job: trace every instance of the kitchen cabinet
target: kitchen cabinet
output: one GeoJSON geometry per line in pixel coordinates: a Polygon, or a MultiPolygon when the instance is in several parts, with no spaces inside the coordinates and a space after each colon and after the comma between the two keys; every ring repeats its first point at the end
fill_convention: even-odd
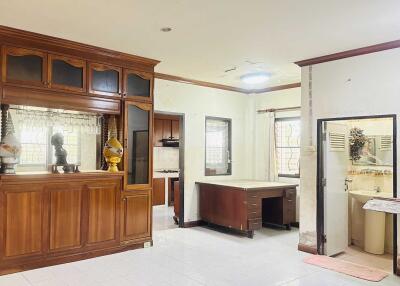
{"type": "Polygon", "coordinates": [[[164,205],[165,203],[165,178],[153,178],[153,191],[152,202],[153,206],[158,205],[164,205]]]}
{"type": "Polygon", "coordinates": [[[122,204],[122,231],[121,235],[123,241],[132,240],[142,239],[151,236],[151,199],[150,190],[147,190],[139,192],[127,192],[124,196],[122,204]]]}
{"type": "Polygon", "coordinates": [[[163,145],[162,140],[171,140],[169,139],[179,140],[180,136],[180,129],[179,118],[171,116],[164,116],[156,115],[154,121],[154,137],[153,146],[158,147],[164,146],[163,145]]]}
{"type": "Polygon", "coordinates": [[[121,77],[122,69],[119,67],[108,65],[96,63],[89,63],[89,93],[100,95],[117,97],[121,97],[121,77]]]}
{"type": "Polygon", "coordinates": [[[86,92],[86,61],[81,59],[74,58],[51,54],[49,54],[48,59],[48,77],[49,87],[52,88],[72,91],[81,92],[86,92]]]}
{"type": "Polygon", "coordinates": [[[5,46],[3,47],[2,70],[3,82],[25,85],[47,87],[47,54],[44,52],[29,49],[5,46]]]}
{"type": "Polygon", "coordinates": [[[130,70],[131,69],[124,69],[124,98],[132,100],[152,102],[152,95],[153,83],[154,79],[152,74],[130,70]]]}
{"type": "Polygon", "coordinates": [[[127,190],[138,189],[151,188],[152,183],[151,179],[152,163],[152,150],[151,146],[152,138],[152,132],[153,128],[152,123],[152,105],[147,103],[125,102],[125,132],[124,130],[125,146],[124,155],[125,185],[127,190]]]}

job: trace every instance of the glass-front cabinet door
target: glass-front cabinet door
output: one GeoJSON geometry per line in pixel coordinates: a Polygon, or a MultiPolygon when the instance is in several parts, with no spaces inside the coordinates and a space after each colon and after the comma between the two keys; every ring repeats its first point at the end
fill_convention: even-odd
{"type": "Polygon", "coordinates": [[[48,81],[51,88],[63,89],[72,91],[83,92],[86,90],[86,61],[81,59],[77,59],[56,55],[49,54],[49,63],[48,65],[49,75],[49,79],[48,81]]]}
{"type": "Polygon", "coordinates": [[[121,97],[121,79],[122,69],[118,67],[107,65],[95,63],[89,63],[89,92],[95,94],[110,96],[114,96],[121,97]]]}
{"type": "Polygon", "coordinates": [[[143,72],[139,72],[127,69],[124,69],[124,96],[132,99],[151,102],[152,100],[151,96],[153,87],[153,78],[152,74],[143,72]]]}
{"type": "Polygon", "coordinates": [[[141,189],[151,187],[152,155],[152,117],[152,104],[141,103],[125,102],[125,128],[124,132],[125,144],[124,156],[125,184],[127,189],[141,189]]]}
{"type": "Polygon", "coordinates": [[[46,53],[39,51],[21,48],[4,46],[3,49],[3,71],[2,69],[3,82],[15,83],[19,84],[41,86],[47,86],[47,57],[46,53]]]}

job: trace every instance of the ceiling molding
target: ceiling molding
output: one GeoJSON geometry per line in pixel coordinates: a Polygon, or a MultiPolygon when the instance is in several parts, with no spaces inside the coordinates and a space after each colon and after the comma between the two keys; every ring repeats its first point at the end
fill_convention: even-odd
{"type": "Polygon", "coordinates": [[[199,86],[212,88],[229,91],[237,92],[245,94],[257,94],[270,92],[274,91],[287,89],[300,87],[301,86],[300,82],[296,83],[282,85],[269,87],[261,89],[247,89],[230,86],[203,81],[195,80],[177,76],[167,74],[159,73],[155,73],[155,78],[165,80],[182,83],[195,85],[199,86]]]}
{"type": "Polygon", "coordinates": [[[261,89],[258,89],[248,90],[248,93],[255,94],[265,93],[275,91],[288,89],[301,87],[301,83],[299,82],[295,83],[294,83],[282,85],[269,87],[261,89]]]}
{"type": "Polygon", "coordinates": [[[213,88],[230,91],[242,93],[248,93],[248,89],[239,88],[231,86],[219,84],[208,82],[190,79],[178,76],[171,75],[160,73],[155,73],[155,78],[171,81],[189,84],[206,87],[213,88]]]}
{"type": "Polygon", "coordinates": [[[392,41],[365,47],[349,50],[336,53],[318,57],[308,59],[295,62],[295,64],[301,67],[306,66],[323,63],[351,57],[373,53],[391,49],[400,48],[400,40],[392,41]]]}

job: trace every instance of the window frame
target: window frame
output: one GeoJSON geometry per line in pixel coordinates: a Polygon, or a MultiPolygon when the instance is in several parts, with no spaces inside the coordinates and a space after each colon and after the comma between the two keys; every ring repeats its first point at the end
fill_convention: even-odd
{"type": "Polygon", "coordinates": [[[205,147],[204,168],[204,175],[208,177],[217,176],[231,176],[233,172],[232,171],[232,120],[231,118],[227,118],[211,116],[206,116],[205,119],[205,128],[204,132],[205,136],[205,147]],[[228,163],[227,161],[228,167],[227,172],[222,174],[207,174],[207,120],[218,120],[223,121],[228,123],[228,150],[229,154],[228,159],[228,163]]]}
{"type": "MultiPolygon", "coordinates": [[[[275,118],[274,124],[275,140],[275,152],[279,148],[281,149],[285,147],[280,147],[277,146],[276,127],[276,123],[280,121],[291,121],[298,120],[301,125],[301,116],[292,116],[290,117],[283,117],[275,118]]],[[[298,174],[280,174],[278,169],[278,178],[300,178],[301,170],[300,161],[299,163],[298,174]]],[[[300,152],[301,148],[301,141],[299,145],[298,147],[287,147],[290,148],[298,148],[300,152]]],[[[275,160],[276,160],[276,164],[278,161],[277,154],[275,160]]],[[[300,132],[300,137],[299,139],[301,140],[301,134],[300,132]]]]}

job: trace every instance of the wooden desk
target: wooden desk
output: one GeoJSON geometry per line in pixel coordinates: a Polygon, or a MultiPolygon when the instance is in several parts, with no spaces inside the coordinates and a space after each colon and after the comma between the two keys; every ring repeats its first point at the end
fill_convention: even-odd
{"type": "Polygon", "coordinates": [[[252,238],[255,230],[262,228],[262,223],[271,223],[285,225],[288,229],[291,223],[294,223],[296,219],[296,184],[289,184],[273,182],[241,180],[231,181],[195,182],[199,185],[200,195],[200,216],[203,221],[214,224],[223,226],[245,232],[247,233],[248,237],[252,238]]]}

